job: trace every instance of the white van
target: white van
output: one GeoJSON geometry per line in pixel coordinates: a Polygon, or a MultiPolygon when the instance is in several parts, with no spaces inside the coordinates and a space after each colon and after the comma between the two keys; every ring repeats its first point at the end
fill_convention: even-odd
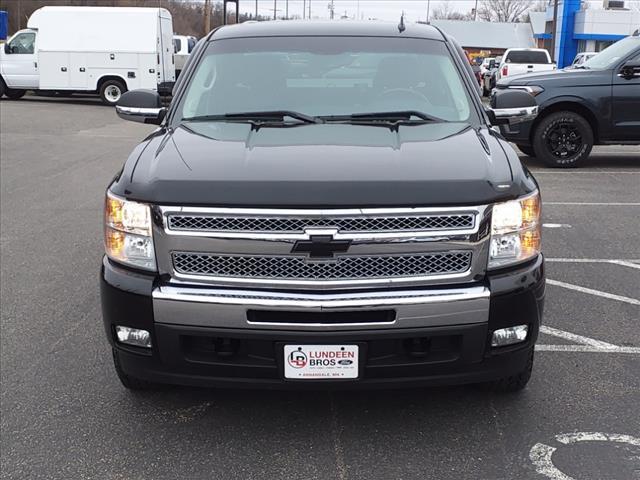
{"type": "Polygon", "coordinates": [[[105,104],[114,105],[125,91],[140,88],[169,91],[175,80],[175,69],[173,55],[173,28],[171,15],[166,9],[158,8],[68,7],[44,7],[35,11],[28,20],[28,29],[17,31],[0,52],[0,96],[5,95],[10,98],[20,98],[28,90],[52,91],[64,93],[83,92],[97,92],[105,104]]]}
{"type": "Polygon", "coordinates": [[[192,36],[178,35],[173,36],[176,79],[184,68],[187,61],[191,53],[197,42],[196,38],[192,36]]]}

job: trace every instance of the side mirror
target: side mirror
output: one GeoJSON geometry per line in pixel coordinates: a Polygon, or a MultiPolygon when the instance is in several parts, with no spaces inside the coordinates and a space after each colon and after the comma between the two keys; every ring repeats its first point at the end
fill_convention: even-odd
{"type": "Polygon", "coordinates": [[[116,111],[119,117],[123,119],[140,123],[160,125],[166,114],[167,109],[162,107],[162,102],[160,96],[156,91],[144,89],[139,89],[125,92],[116,105],[116,111]]]}
{"type": "Polygon", "coordinates": [[[618,72],[618,77],[629,79],[640,77],[640,61],[631,61],[624,64],[621,68],[619,74],[618,72]]]}
{"type": "Polygon", "coordinates": [[[4,46],[4,50],[5,54],[10,54],[12,53],[10,45],[7,43],[5,43],[4,46]]]}
{"type": "Polygon", "coordinates": [[[527,91],[515,89],[504,89],[500,90],[495,90],[491,98],[491,109],[487,112],[493,125],[512,125],[524,122],[532,121],[538,114],[538,107],[535,98],[527,91]]]}

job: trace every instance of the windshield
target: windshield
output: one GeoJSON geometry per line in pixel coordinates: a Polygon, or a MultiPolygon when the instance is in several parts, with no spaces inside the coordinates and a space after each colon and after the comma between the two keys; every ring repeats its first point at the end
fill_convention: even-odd
{"type": "Polygon", "coordinates": [[[607,69],[612,67],[621,59],[625,58],[639,48],[640,48],[640,37],[628,37],[615,43],[583,63],[583,66],[588,69],[607,69]]]}
{"type": "Polygon", "coordinates": [[[532,51],[524,50],[520,51],[516,50],[509,52],[505,60],[506,63],[529,64],[547,64],[551,63],[548,55],[546,51],[532,51]]]}
{"type": "Polygon", "coordinates": [[[462,122],[479,121],[461,77],[444,43],[432,40],[356,37],[269,37],[257,38],[225,39],[211,42],[199,64],[176,111],[175,119],[222,116],[236,113],[286,111],[314,117],[407,111],[417,112],[440,121],[462,122]]]}

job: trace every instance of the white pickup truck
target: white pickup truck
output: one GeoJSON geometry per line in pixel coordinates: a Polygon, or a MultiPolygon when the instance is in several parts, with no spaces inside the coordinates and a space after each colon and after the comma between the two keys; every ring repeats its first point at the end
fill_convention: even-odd
{"type": "Polygon", "coordinates": [[[502,78],[515,75],[554,70],[557,68],[555,63],[552,62],[549,52],[545,49],[525,48],[513,48],[507,50],[503,56],[496,76],[498,81],[502,78]]]}

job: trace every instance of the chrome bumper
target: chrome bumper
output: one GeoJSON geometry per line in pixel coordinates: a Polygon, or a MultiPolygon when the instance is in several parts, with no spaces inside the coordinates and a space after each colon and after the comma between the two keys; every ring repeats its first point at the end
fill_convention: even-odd
{"type": "Polygon", "coordinates": [[[275,330],[279,329],[307,331],[334,331],[378,328],[385,329],[459,325],[488,322],[490,290],[484,286],[476,286],[461,288],[438,288],[404,291],[384,291],[334,294],[330,293],[314,294],[305,292],[293,293],[168,286],[158,286],[153,291],[153,307],[155,322],[167,324],[212,327],[259,329],[275,330]],[[396,314],[394,321],[369,323],[279,323],[251,322],[247,315],[248,310],[260,310],[298,312],[335,312],[373,310],[395,310],[396,314]]]}

